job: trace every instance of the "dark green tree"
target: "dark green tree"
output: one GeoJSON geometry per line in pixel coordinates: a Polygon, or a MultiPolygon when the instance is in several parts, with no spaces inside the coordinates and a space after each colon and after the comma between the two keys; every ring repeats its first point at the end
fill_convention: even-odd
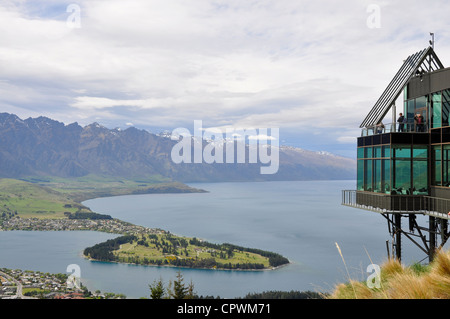
{"type": "Polygon", "coordinates": [[[149,285],[150,291],[150,297],[153,299],[161,299],[164,297],[165,291],[164,285],[162,280],[161,278],[158,280],[156,280],[152,283],[154,284],[149,285]]]}
{"type": "Polygon", "coordinates": [[[180,272],[177,272],[176,280],[173,281],[173,289],[170,293],[171,297],[174,299],[185,299],[185,298],[187,294],[187,289],[183,281],[185,280],[180,272]]]}

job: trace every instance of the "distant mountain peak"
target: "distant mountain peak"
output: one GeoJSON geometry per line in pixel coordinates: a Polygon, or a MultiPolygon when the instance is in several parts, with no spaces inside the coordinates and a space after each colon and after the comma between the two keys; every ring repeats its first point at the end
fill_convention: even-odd
{"type": "MultiPolygon", "coordinates": [[[[171,152],[176,142],[171,140],[171,133],[166,131],[156,135],[132,126],[124,130],[107,128],[97,122],[82,127],[76,122],[67,125],[43,116],[22,120],[14,114],[0,113],[0,140],[2,144],[0,151],[0,177],[19,178],[29,176],[46,176],[76,177],[91,174],[128,178],[139,178],[152,177],[156,175],[183,182],[257,181],[270,180],[354,179],[355,161],[325,152],[315,152],[287,146],[281,146],[279,155],[280,167],[276,175],[260,175],[261,164],[239,163],[214,164],[200,163],[193,164],[187,163],[175,164],[171,158],[171,152]]],[[[221,145],[218,140],[215,145],[221,145]]]]}
{"type": "Polygon", "coordinates": [[[97,122],[93,122],[93,123],[86,125],[85,128],[96,128],[107,129],[106,127],[102,125],[97,122]]]}

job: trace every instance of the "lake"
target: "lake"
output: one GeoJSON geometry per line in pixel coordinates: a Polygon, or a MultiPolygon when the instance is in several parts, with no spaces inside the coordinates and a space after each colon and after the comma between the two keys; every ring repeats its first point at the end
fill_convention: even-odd
{"type": "MultiPolygon", "coordinates": [[[[341,206],[341,189],[355,189],[355,181],[295,181],[290,182],[210,183],[196,183],[189,186],[205,189],[209,193],[177,194],[156,194],[123,196],[93,199],[83,203],[97,213],[108,214],[115,218],[147,227],[164,229],[178,235],[196,237],[215,243],[228,243],[276,252],[288,258],[292,263],[277,270],[263,271],[234,271],[193,269],[131,265],[88,261],[82,257],[82,249],[116,236],[116,235],[85,231],[65,232],[32,232],[18,231],[0,232],[0,267],[59,273],[65,273],[68,264],[78,264],[81,269],[82,282],[92,291],[123,293],[129,298],[149,297],[148,285],[161,278],[167,284],[180,270],[186,283],[192,281],[197,294],[217,296],[224,298],[242,297],[248,293],[272,290],[331,291],[336,284],[347,280],[347,270],[353,279],[364,280],[371,274],[366,272],[367,266],[373,262],[379,264],[386,260],[386,240],[390,240],[386,220],[376,213],[341,206]],[[337,242],[345,260],[345,265],[336,247],[337,242]]],[[[402,246],[405,264],[423,259],[425,255],[405,239],[402,246]]]]}

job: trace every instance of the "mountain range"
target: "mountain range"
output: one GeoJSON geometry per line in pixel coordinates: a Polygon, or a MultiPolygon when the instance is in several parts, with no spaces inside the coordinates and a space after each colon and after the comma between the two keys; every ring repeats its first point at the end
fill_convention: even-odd
{"type": "MultiPolygon", "coordinates": [[[[0,113],[0,177],[17,178],[37,176],[80,177],[90,174],[135,179],[153,178],[157,176],[180,182],[212,182],[243,181],[355,179],[355,160],[323,152],[315,152],[292,147],[279,146],[279,168],[277,174],[260,175],[260,163],[252,164],[247,161],[243,163],[184,163],[176,164],[171,158],[171,151],[177,142],[166,135],[157,135],[141,129],[130,127],[124,130],[107,128],[97,123],[93,123],[83,127],[76,123],[66,124],[43,116],[23,120],[14,114],[0,113]]],[[[203,148],[208,142],[203,141],[203,148]]],[[[248,152],[251,146],[247,146],[248,152]]]]}

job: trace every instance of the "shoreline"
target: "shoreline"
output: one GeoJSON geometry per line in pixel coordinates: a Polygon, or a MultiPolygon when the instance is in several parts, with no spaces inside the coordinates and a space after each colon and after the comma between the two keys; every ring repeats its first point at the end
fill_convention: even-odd
{"type": "Polygon", "coordinates": [[[124,262],[112,261],[107,261],[99,260],[88,257],[81,253],[80,256],[81,257],[92,262],[107,263],[113,263],[118,264],[138,266],[149,267],[157,267],[185,269],[205,270],[218,271],[228,271],[233,272],[231,271],[250,272],[257,272],[272,271],[277,270],[290,265],[293,264],[291,260],[286,264],[281,265],[274,267],[267,268],[261,269],[237,269],[215,268],[187,267],[172,265],[162,265],[146,264],[148,265],[141,264],[124,262]]]}
{"type": "MultiPolygon", "coordinates": [[[[51,219],[23,218],[15,216],[3,222],[3,226],[0,227],[0,231],[33,231],[38,232],[40,231],[47,232],[93,231],[115,235],[118,237],[132,235],[172,235],[178,238],[188,238],[181,235],[176,235],[168,231],[158,228],[150,228],[137,225],[114,218],[110,219],[98,219],[94,220],[86,219],[51,219]]],[[[192,269],[226,270],[247,271],[261,271],[276,270],[292,263],[287,258],[288,262],[278,266],[272,266],[261,268],[240,268],[232,269],[221,267],[190,267],[167,264],[155,264],[133,263],[117,261],[100,260],[86,256],[83,249],[81,253],[83,257],[91,261],[116,263],[121,264],[128,264],[159,267],[161,266],[192,269]]],[[[274,254],[284,258],[284,257],[276,253],[257,249],[256,255],[264,257],[264,253],[274,254]]],[[[241,247],[237,245],[229,244],[244,251],[252,250],[252,248],[241,247]]],[[[196,238],[206,245],[216,245],[203,240],[196,238]]],[[[85,247],[86,250],[91,247],[85,247]]],[[[103,244],[99,242],[97,245],[103,244]]]]}
{"type": "MultiPolygon", "coordinates": [[[[13,215],[8,217],[0,217],[0,231],[18,230],[19,231],[96,231],[120,236],[154,234],[170,234],[180,238],[188,238],[182,235],[173,234],[169,231],[137,225],[117,219],[109,215],[104,215],[110,218],[85,218],[73,219],[65,217],[61,218],[31,217],[23,217],[13,215]]],[[[75,195],[77,199],[75,202],[81,205],[97,216],[103,216],[94,212],[87,206],[83,204],[85,201],[100,198],[130,195],[159,194],[176,194],[199,193],[208,193],[208,191],[180,183],[162,183],[157,188],[133,189],[123,189],[119,192],[100,190],[87,196],[84,192],[75,195]]],[[[182,265],[160,264],[150,264],[127,262],[98,260],[84,255],[84,250],[82,253],[83,257],[91,261],[109,262],[147,266],[158,267],[164,266],[169,267],[193,269],[218,270],[259,271],[276,270],[291,263],[287,258],[275,253],[258,249],[252,249],[257,255],[268,258],[260,253],[269,254],[284,258],[289,262],[278,266],[271,266],[260,268],[239,268],[233,269],[221,267],[190,267],[182,265]]],[[[248,252],[252,248],[245,248],[237,245],[228,244],[242,249],[248,252]]],[[[210,257],[217,263],[215,256],[210,257]]],[[[253,263],[249,262],[241,265],[249,265],[253,263]]],[[[207,244],[212,244],[206,241],[200,240],[207,244]]]]}

